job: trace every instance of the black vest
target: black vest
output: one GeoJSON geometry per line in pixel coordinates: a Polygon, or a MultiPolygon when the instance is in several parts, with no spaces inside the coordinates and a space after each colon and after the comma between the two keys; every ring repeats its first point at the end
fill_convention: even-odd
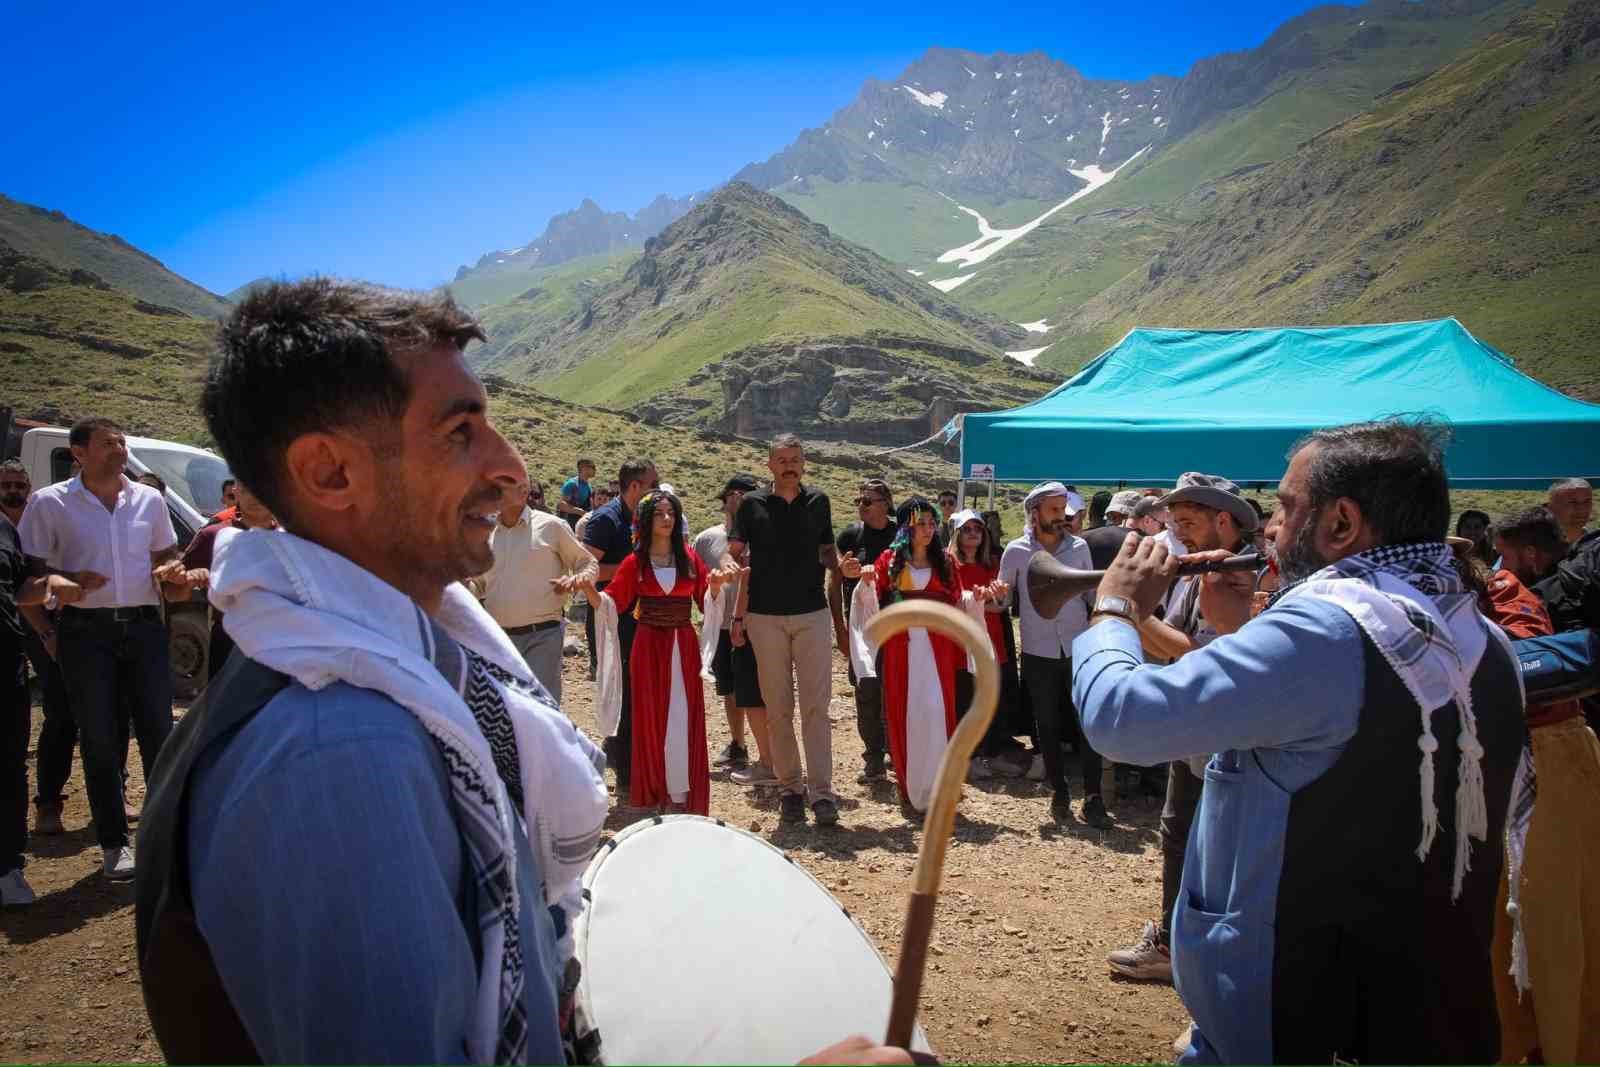
{"type": "Polygon", "coordinates": [[[137,952],[144,998],[154,1033],[169,1063],[257,1063],[262,1062],[223,986],[196,922],[188,875],[187,810],[193,769],[211,747],[223,745],[291,680],[236,653],[211,680],[200,700],[189,709],[163,746],[152,775],[137,838],[138,865],[135,884],[137,952]]]}
{"type": "Polygon", "coordinates": [[[1420,708],[1371,641],[1363,634],[1365,687],[1358,729],[1331,769],[1291,799],[1277,902],[1272,998],[1273,1054],[1282,1063],[1493,1063],[1500,1056],[1490,954],[1503,853],[1502,836],[1514,773],[1525,734],[1516,663],[1492,637],[1471,685],[1482,763],[1488,822],[1486,841],[1471,840],[1471,864],[1460,899],[1452,902],[1459,715],[1453,702],[1432,715],[1438,832],[1424,861],[1415,856],[1421,835],[1420,708]]]}

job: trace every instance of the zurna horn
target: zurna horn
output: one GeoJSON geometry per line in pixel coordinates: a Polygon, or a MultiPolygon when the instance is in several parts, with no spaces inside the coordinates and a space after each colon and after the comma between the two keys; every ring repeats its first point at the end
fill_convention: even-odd
{"type": "MultiPolygon", "coordinates": [[[[1054,619],[1068,599],[1095,590],[1106,572],[1102,570],[1080,570],[1063,565],[1047,552],[1039,549],[1031,558],[1026,571],[1027,591],[1033,610],[1044,619],[1054,619]]],[[[1221,560],[1194,561],[1180,564],[1177,573],[1180,577],[1216,572],[1238,572],[1258,570],[1266,562],[1262,556],[1253,553],[1231,556],[1221,560]]]]}

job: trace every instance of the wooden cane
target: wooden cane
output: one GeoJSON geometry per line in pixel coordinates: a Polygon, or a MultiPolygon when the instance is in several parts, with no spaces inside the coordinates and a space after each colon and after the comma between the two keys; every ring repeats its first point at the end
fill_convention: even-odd
{"type": "Polygon", "coordinates": [[[919,627],[956,641],[971,655],[976,669],[973,701],[949,741],[941,759],[924,825],[923,838],[914,871],[901,950],[897,965],[886,1045],[909,1049],[914,1028],[944,862],[969,761],[995,715],[999,686],[998,666],[987,631],[967,615],[951,606],[919,599],[893,605],[874,616],[863,629],[873,647],[881,647],[893,635],[919,627]]]}

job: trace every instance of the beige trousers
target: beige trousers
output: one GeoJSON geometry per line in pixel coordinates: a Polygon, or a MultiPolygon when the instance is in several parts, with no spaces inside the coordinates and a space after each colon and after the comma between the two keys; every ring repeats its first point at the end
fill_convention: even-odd
{"type": "Polygon", "coordinates": [[[773,771],[784,794],[809,794],[809,801],[837,800],[832,788],[832,742],[829,706],[831,698],[833,633],[830,612],[825,609],[797,615],[746,614],[746,631],[756,657],[761,690],[765,702],[773,771]],[[798,688],[801,741],[804,747],[804,768],[794,730],[796,688],[798,688]]]}

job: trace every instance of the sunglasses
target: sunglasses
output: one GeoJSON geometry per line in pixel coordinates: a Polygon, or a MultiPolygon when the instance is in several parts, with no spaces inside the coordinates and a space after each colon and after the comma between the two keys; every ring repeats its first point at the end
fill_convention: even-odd
{"type": "Polygon", "coordinates": [[[875,503],[887,503],[886,499],[881,497],[871,497],[863,496],[855,499],[855,503],[859,506],[868,506],[875,503]]]}
{"type": "Polygon", "coordinates": [[[537,502],[543,502],[544,498],[544,494],[530,494],[528,498],[529,500],[537,502]]]}

